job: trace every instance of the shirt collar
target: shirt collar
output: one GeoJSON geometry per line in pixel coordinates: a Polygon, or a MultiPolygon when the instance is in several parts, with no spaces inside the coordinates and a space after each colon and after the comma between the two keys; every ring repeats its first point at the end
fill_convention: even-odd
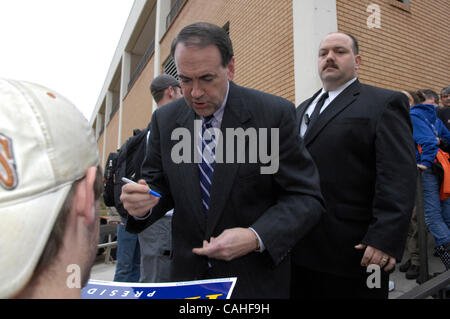
{"type": "MultiPolygon", "coordinates": [[[[333,100],[349,86],[357,80],[357,77],[354,77],[354,78],[344,84],[336,89],[332,91],[328,91],[329,95],[328,100],[329,98],[330,102],[333,100]]],[[[321,94],[318,95],[320,96],[326,92],[323,88],[321,94]]]]}

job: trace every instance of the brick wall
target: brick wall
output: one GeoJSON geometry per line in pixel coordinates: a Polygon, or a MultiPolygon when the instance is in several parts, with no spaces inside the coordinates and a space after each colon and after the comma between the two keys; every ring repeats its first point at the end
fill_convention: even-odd
{"type": "Polygon", "coordinates": [[[151,81],[153,80],[154,70],[154,57],[152,56],[139,76],[133,85],[123,101],[123,113],[122,126],[121,145],[130,137],[131,137],[135,128],[142,129],[146,127],[150,121],[152,112],[153,99],[149,89],[151,81]]]}
{"type": "Polygon", "coordinates": [[[161,59],[163,63],[170,54],[170,46],[173,39],[184,26],[199,21],[205,21],[221,26],[230,21],[230,36],[233,43],[236,60],[236,70],[235,83],[281,96],[293,101],[295,97],[294,76],[292,17],[292,0],[213,0],[189,0],[173,23],[161,42],[161,59]]]}
{"type": "MultiPolygon", "coordinates": [[[[106,137],[105,158],[103,158],[103,163],[105,163],[110,152],[115,152],[117,149],[118,130],[119,128],[119,110],[117,110],[117,111],[111,119],[109,123],[108,124],[106,132],[106,137]]],[[[103,143],[103,138],[104,132],[101,136],[102,140],[102,143],[103,143]]],[[[103,151],[103,150],[102,148],[100,153],[101,155],[103,151]]],[[[102,145],[103,149],[103,144],[102,145]]]]}
{"type": "MultiPolygon", "coordinates": [[[[340,31],[351,33],[358,38],[363,61],[358,77],[365,83],[396,90],[430,88],[439,93],[441,88],[450,84],[450,33],[448,20],[450,9],[450,0],[431,0],[427,1],[411,0],[411,4],[407,10],[391,5],[396,0],[337,0],[338,27],[340,31]],[[366,10],[370,4],[378,4],[381,9],[381,28],[368,29],[367,18],[371,15],[366,10]]],[[[230,36],[234,46],[236,61],[235,83],[281,96],[293,102],[295,98],[294,73],[292,0],[188,0],[161,40],[160,69],[170,54],[170,46],[174,37],[186,25],[199,21],[205,21],[222,26],[230,21],[230,36]]],[[[123,116],[122,143],[131,135],[134,128],[145,128],[151,116],[152,98],[149,91],[149,86],[153,77],[153,57],[147,65],[123,101],[123,116]]],[[[107,128],[106,156],[117,147],[118,111],[107,128]]]]}
{"type": "Polygon", "coordinates": [[[433,89],[439,94],[441,88],[450,84],[450,31],[449,24],[450,0],[431,0],[427,1],[411,0],[408,10],[389,4],[398,2],[394,0],[337,0],[338,24],[339,31],[351,33],[358,38],[363,62],[359,74],[361,81],[365,83],[396,90],[428,88],[433,89]],[[371,14],[365,11],[370,4],[376,4],[380,6],[381,12],[381,28],[368,29],[366,21],[371,14]]]}

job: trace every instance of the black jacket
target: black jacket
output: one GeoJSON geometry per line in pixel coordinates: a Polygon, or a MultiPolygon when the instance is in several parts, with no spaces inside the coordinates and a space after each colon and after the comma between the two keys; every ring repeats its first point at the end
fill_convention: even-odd
{"type": "MultiPolygon", "coordinates": [[[[416,165],[411,123],[407,98],[401,93],[362,84],[357,79],[330,103],[321,115],[315,125],[304,135],[304,142],[318,168],[321,181],[321,188],[326,204],[326,212],[313,230],[296,247],[294,257],[296,263],[314,270],[345,276],[359,276],[367,270],[359,265],[364,252],[353,248],[360,243],[372,246],[400,260],[404,250],[408,227],[414,203],[416,188],[416,165]]],[[[297,109],[297,118],[299,123],[307,108],[320,91],[311,98],[302,103],[297,109]]]]}
{"type": "MultiPolygon", "coordinates": [[[[127,231],[140,232],[174,206],[172,230],[173,253],[171,279],[175,281],[195,280],[210,277],[238,277],[232,298],[289,298],[290,262],[289,253],[297,241],[305,235],[317,223],[323,210],[323,201],[320,191],[317,171],[297,132],[294,107],[290,102],[278,97],[230,83],[230,90],[221,125],[223,136],[223,145],[227,145],[226,128],[243,128],[268,129],[267,148],[271,143],[271,128],[279,128],[279,170],[273,175],[260,175],[260,168],[267,165],[260,163],[216,163],[212,182],[210,208],[207,217],[203,211],[200,192],[198,164],[193,162],[176,164],[171,158],[172,147],[181,141],[170,138],[176,128],[186,128],[193,137],[195,114],[182,98],[157,110],[153,115],[149,154],[143,165],[143,176],[151,186],[162,194],[162,198],[147,221],[137,221],[132,218],[128,219],[127,231]],[[251,227],[259,234],[266,248],[263,253],[255,252],[228,262],[205,258],[192,253],[193,248],[202,246],[203,241],[219,235],[225,230],[235,227],[251,227]]],[[[245,144],[247,155],[249,150],[249,140],[245,144]]],[[[224,160],[228,151],[224,148],[224,160]]],[[[196,149],[191,141],[192,150],[196,149]]]]}

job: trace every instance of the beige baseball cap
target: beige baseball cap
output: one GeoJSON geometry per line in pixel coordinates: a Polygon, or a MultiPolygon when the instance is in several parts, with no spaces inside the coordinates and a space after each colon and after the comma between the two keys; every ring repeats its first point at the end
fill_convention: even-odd
{"type": "Polygon", "coordinates": [[[0,298],[9,298],[18,293],[30,280],[51,232],[62,205],[74,181],[83,178],[88,168],[100,164],[96,141],[88,122],[72,103],[56,92],[36,84],[19,81],[0,79],[0,260],[0,298]]]}

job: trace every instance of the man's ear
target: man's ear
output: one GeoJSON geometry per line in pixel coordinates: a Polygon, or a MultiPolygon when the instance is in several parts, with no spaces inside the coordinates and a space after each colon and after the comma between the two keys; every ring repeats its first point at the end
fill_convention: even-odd
{"type": "Polygon", "coordinates": [[[75,211],[77,215],[83,218],[86,224],[91,224],[95,219],[95,206],[95,202],[94,185],[96,177],[96,167],[90,167],[87,171],[85,177],[79,181],[78,181],[73,199],[72,206],[75,211]]]}
{"type": "Polygon", "coordinates": [[[362,57],[360,55],[356,55],[355,58],[355,68],[356,70],[355,69],[356,73],[359,69],[361,65],[362,61],[362,57]]]}
{"type": "Polygon", "coordinates": [[[175,93],[173,87],[170,86],[166,89],[165,94],[169,99],[173,99],[175,95],[175,93]]]}
{"type": "Polygon", "coordinates": [[[228,81],[232,81],[234,80],[235,72],[235,57],[232,57],[232,58],[226,68],[227,68],[227,73],[228,81]]]}

